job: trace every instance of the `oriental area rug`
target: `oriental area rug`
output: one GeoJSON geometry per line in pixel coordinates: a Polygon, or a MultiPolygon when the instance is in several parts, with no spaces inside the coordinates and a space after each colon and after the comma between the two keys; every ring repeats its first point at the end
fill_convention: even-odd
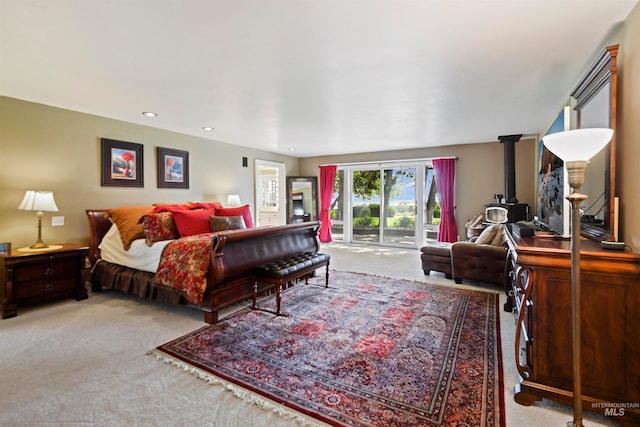
{"type": "MultiPolygon", "coordinates": [[[[497,294],[359,274],[333,271],[327,289],[323,277],[312,278],[307,285],[301,282],[282,292],[282,317],[260,310],[245,309],[216,325],[208,325],[159,347],[149,353],[158,358],[181,367],[203,379],[231,387],[239,386],[263,400],[249,399],[252,403],[280,408],[284,405],[323,422],[340,426],[505,426],[497,294]]],[[[275,309],[274,297],[268,297],[258,304],[261,309],[275,309]]]]}

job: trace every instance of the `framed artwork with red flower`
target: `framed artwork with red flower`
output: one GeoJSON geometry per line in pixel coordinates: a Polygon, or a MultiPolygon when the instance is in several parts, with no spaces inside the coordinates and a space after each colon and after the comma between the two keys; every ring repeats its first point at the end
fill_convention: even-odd
{"type": "Polygon", "coordinates": [[[144,187],[143,158],[143,145],[134,143],[101,138],[102,154],[102,186],[137,187],[144,187]]]}
{"type": "Polygon", "coordinates": [[[167,148],[157,147],[157,182],[158,188],[180,188],[189,189],[189,153],[185,151],[167,148]]]}

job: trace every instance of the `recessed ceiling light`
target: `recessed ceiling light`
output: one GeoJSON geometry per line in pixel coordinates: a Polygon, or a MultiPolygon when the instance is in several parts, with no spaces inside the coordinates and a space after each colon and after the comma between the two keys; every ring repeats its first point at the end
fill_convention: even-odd
{"type": "Polygon", "coordinates": [[[296,151],[296,148],[292,147],[287,149],[289,150],[287,151],[292,151],[290,152],[296,151]]]}
{"type": "Polygon", "coordinates": [[[158,115],[157,113],[151,112],[144,112],[142,113],[144,116],[151,117],[157,117],[158,115]]]}
{"type": "Polygon", "coordinates": [[[204,130],[207,131],[212,131],[215,129],[212,127],[206,126],[201,128],[204,130]]]}

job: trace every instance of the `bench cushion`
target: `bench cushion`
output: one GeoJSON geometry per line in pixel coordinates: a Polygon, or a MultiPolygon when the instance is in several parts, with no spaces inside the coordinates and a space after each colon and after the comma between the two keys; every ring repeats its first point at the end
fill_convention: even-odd
{"type": "Polygon", "coordinates": [[[293,275],[305,269],[328,262],[330,258],[330,256],[326,254],[311,252],[305,252],[300,254],[290,257],[263,264],[254,269],[254,274],[259,277],[266,277],[280,279],[293,275]]]}

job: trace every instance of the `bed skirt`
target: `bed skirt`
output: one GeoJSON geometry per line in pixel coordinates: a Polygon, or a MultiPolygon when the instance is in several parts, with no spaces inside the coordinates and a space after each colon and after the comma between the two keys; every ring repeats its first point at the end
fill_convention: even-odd
{"type": "Polygon", "coordinates": [[[155,282],[155,273],[148,272],[137,270],[107,262],[103,260],[98,260],[91,271],[92,291],[98,291],[104,288],[117,290],[140,297],[167,303],[178,304],[186,303],[186,301],[180,293],[171,288],[160,285],[155,282]]]}

